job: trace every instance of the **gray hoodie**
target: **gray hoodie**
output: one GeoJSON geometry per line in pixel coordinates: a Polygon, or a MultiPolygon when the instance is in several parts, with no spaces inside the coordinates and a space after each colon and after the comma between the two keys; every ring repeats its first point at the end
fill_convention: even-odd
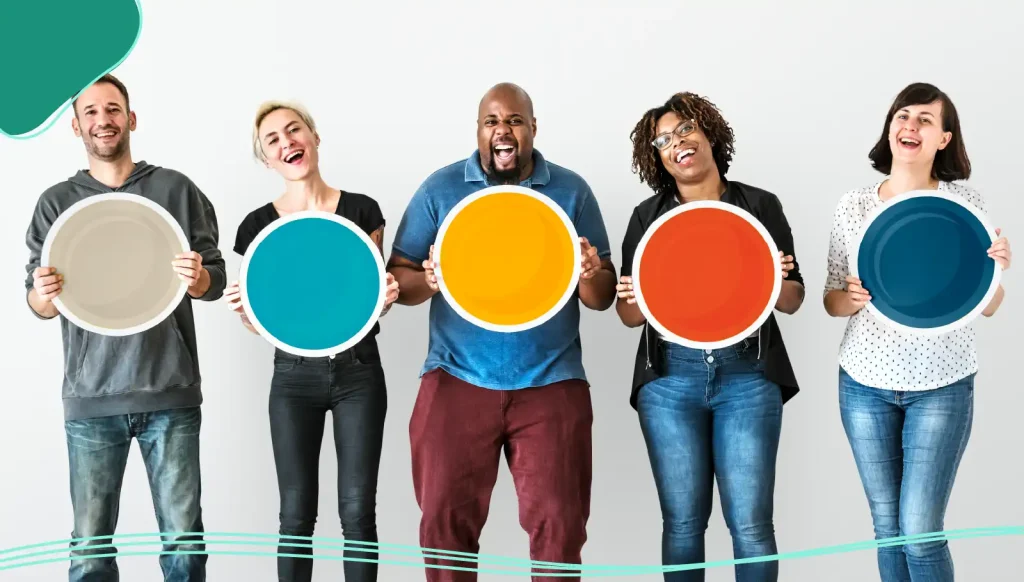
{"type": "MultiPolygon", "coordinates": [[[[172,315],[148,331],[124,337],[105,336],[86,331],[60,315],[64,356],[64,377],[62,391],[65,419],[70,420],[198,406],[202,403],[201,381],[191,297],[186,294],[172,315]]],[[[200,300],[211,301],[221,298],[225,285],[225,263],[218,246],[219,238],[218,223],[212,204],[192,181],[179,172],[140,161],[122,186],[112,189],[81,170],[67,180],[48,188],[39,198],[25,239],[30,252],[27,267],[26,290],[33,287],[32,271],[40,265],[42,247],[50,227],[62,212],[84,198],[102,193],[127,192],[143,196],[159,204],[178,220],[194,251],[200,253],[211,280],[209,289],[200,300]]]]}

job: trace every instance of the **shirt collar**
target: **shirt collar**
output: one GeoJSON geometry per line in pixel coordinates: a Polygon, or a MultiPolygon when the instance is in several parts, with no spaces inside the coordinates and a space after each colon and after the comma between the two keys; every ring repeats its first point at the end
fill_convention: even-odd
{"type": "MultiPolygon", "coordinates": [[[[533,172],[520,185],[527,188],[530,188],[535,185],[540,186],[546,185],[550,180],[550,169],[544,157],[539,150],[534,149],[533,154],[533,172]]],[[[480,160],[479,150],[475,150],[473,154],[467,159],[465,166],[465,182],[487,182],[487,177],[482,167],[480,160]]]]}

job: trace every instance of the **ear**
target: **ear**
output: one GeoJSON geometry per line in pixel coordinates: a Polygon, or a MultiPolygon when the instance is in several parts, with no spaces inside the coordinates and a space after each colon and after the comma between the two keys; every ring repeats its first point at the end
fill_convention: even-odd
{"type": "Polygon", "coordinates": [[[81,137],[81,130],[80,125],[76,116],[72,116],[71,123],[74,134],[77,137],[81,137]]]}
{"type": "Polygon", "coordinates": [[[534,117],[531,124],[533,136],[535,137],[537,133],[537,119],[534,117]]]}
{"type": "Polygon", "coordinates": [[[941,150],[945,149],[951,141],[952,137],[952,132],[944,132],[942,141],[939,144],[938,149],[941,150]]]}
{"type": "Polygon", "coordinates": [[[134,111],[130,111],[128,116],[129,124],[129,130],[134,131],[137,126],[137,119],[136,115],[134,111]]]}
{"type": "Polygon", "coordinates": [[[321,141],[320,137],[318,133],[316,133],[314,134],[315,138],[315,142],[317,147],[319,147],[321,141]]]}

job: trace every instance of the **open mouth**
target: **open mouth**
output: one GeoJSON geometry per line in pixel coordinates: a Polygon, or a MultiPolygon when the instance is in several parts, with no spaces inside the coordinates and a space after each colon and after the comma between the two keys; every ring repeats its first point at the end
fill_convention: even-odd
{"type": "Polygon", "coordinates": [[[507,163],[513,160],[517,154],[514,146],[510,144],[499,144],[494,146],[494,156],[496,160],[502,163],[507,163]]]}
{"type": "Polygon", "coordinates": [[[304,157],[304,150],[297,150],[286,155],[283,160],[286,164],[296,165],[300,164],[304,157]]]}
{"type": "Polygon", "coordinates": [[[920,141],[913,138],[903,137],[899,139],[900,145],[905,148],[910,149],[915,149],[920,147],[920,141]]]}
{"type": "Polygon", "coordinates": [[[116,131],[104,131],[93,134],[95,138],[102,139],[110,139],[116,137],[117,133],[116,131]]]}
{"type": "Polygon", "coordinates": [[[675,160],[677,164],[682,164],[687,163],[692,160],[695,153],[695,148],[688,148],[677,151],[675,156],[675,160]]]}

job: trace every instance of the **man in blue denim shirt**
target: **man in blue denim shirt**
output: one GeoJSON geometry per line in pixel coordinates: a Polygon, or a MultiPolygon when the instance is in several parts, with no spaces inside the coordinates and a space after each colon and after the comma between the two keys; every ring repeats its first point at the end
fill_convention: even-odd
{"type": "MultiPolygon", "coordinates": [[[[616,271],[610,260],[610,246],[597,200],[582,177],[548,161],[531,145],[537,128],[530,98],[520,87],[507,83],[494,86],[481,100],[478,121],[478,149],[468,158],[433,172],[415,193],[398,228],[389,267],[402,289],[397,303],[413,306],[431,299],[429,347],[410,428],[414,484],[421,511],[420,543],[422,547],[476,553],[497,475],[499,457],[503,449],[519,496],[521,524],[530,536],[531,558],[542,561],[580,564],[590,500],[592,411],[579,331],[580,303],[593,310],[605,310],[614,302],[616,271]],[[513,333],[487,331],[463,319],[438,291],[431,251],[440,227],[449,211],[466,197],[484,188],[499,185],[521,185],[548,196],[568,214],[581,237],[582,267],[576,294],[556,316],[534,329],[513,333]]],[[[516,269],[515,253],[516,241],[496,241],[494,259],[516,269]]],[[[474,573],[427,568],[428,581],[476,580],[474,573]]],[[[428,558],[427,564],[452,564],[428,558]]]]}

